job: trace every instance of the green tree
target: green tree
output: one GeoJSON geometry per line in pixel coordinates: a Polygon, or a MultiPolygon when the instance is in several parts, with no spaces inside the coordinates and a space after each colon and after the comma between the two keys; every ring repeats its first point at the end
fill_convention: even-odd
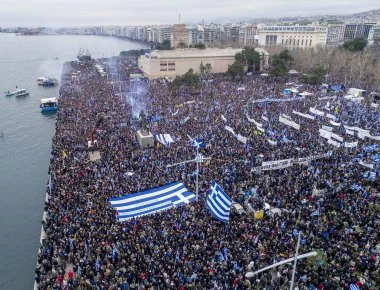
{"type": "Polygon", "coordinates": [[[194,89],[199,88],[200,84],[199,83],[199,76],[195,73],[194,73],[193,69],[189,69],[185,74],[183,77],[184,82],[185,82],[187,87],[190,89],[194,89]]]}
{"type": "Polygon", "coordinates": [[[164,40],[163,42],[156,45],[156,49],[161,50],[169,50],[171,49],[171,45],[170,40],[164,40]]]}
{"type": "Polygon", "coordinates": [[[277,54],[273,55],[271,59],[270,70],[271,75],[276,76],[282,76],[287,75],[291,66],[293,59],[293,58],[288,49],[286,49],[277,54]]]}
{"type": "Polygon", "coordinates": [[[235,61],[234,63],[228,66],[227,74],[235,78],[239,78],[244,76],[244,67],[242,63],[235,61]]]}
{"type": "Polygon", "coordinates": [[[322,66],[318,66],[314,68],[313,68],[310,74],[306,75],[305,78],[305,82],[309,83],[310,84],[319,84],[322,82],[323,78],[326,73],[326,71],[322,66]]]}
{"type": "Polygon", "coordinates": [[[359,51],[363,51],[366,47],[368,43],[368,40],[364,37],[360,37],[349,41],[347,41],[343,44],[343,48],[350,51],[354,52],[359,51]]]}

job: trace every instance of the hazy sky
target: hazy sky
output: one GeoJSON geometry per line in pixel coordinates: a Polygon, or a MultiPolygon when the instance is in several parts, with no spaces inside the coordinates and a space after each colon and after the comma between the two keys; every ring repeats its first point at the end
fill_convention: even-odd
{"type": "Polygon", "coordinates": [[[124,25],[177,23],[179,12],[181,16],[181,22],[185,23],[189,22],[196,23],[201,22],[203,18],[206,23],[218,18],[261,17],[304,16],[323,14],[350,14],[380,8],[380,0],[259,0],[138,0],[134,1],[128,0],[0,0],[0,8],[1,14],[0,27],[15,26],[45,26],[52,27],[98,25],[124,25]]]}

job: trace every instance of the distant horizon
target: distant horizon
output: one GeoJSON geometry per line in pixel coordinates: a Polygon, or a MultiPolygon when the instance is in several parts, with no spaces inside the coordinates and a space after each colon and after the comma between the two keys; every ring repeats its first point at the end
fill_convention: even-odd
{"type": "Polygon", "coordinates": [[[299,0],[271,0],[261,3],[253,3],[249,0],[210,0],[206,2],[202,0],[177,0],[174,8],[172,0],[162,0],[158,2],[150,0],[139,2],[128,0],[110,0],[109,4],[101,0],[57,0],[49,2],[42,0],[2,0],[2,9],[4,13],[0,22],[0,28],[12,28],[23,27],[30,28],[45,27],[54,29],[61,28],[75,28],[101,26],[138,26],[161,25],[172,25],[178,23],[189,24],[213,23],[218,24],[223,20],[237,23],[257,19],[302,18],[321,16],[346,16],[380,9],[373,6],[373,0],[364,0],[360,2],[347,0],[336,0],[332,1],[322,0],[311,0],[306,2],[299,0]]]}

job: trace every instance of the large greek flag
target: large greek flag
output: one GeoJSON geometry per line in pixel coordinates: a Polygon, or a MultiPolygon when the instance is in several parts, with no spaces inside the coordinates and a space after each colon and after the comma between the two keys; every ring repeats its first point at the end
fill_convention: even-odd
{"type": "Polygon", "coordinates": [[[118,221],[125,221],[134,217],[138,217],[169,209],[174,206],[180,206],[196,200],[196,196],[187,190],[183,183],[178,182],[169,184],[162,187],[156,188],[142,192],[127,195],[120,197],[108,199],[113,207],[118,211],[118,221]]]}
{"type": "Polygon", "coordinates": [[[225,223],[228,223],[229,219],[229,212],[233,201],[232,200],[215,181],[212,181],[212,185],[210,189],[210,192],[207,199],[207,207],[212,215],[217,219],[225,223]]]}
{"type": "Polygon", "coordinates": [[[169,145],[171,143],[175,142],[173,138],[170,134],[157,134],[156,137],[157,140],[161,143],[165,145],[169,145]]]}

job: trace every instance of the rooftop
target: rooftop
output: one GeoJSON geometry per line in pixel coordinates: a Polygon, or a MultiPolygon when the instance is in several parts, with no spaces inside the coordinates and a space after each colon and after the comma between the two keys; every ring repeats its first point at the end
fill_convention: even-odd
{"type": "MultiPolygon", "coordinates": [[[[155,50],[150,53],[145,55],[146,57],[151,58],[179,58],[202,57],[216,57],[233,56],[237,53],[241,52],[242,50],[241,48],[237,49],[231,48],[218,49],[220,48],[211,48],[201,49],[189,48],[187,49],[163,50],[155,50]]],[[[259,48],[254,49],[260,53],[268,54],[268,52],[259,48]]]]}

